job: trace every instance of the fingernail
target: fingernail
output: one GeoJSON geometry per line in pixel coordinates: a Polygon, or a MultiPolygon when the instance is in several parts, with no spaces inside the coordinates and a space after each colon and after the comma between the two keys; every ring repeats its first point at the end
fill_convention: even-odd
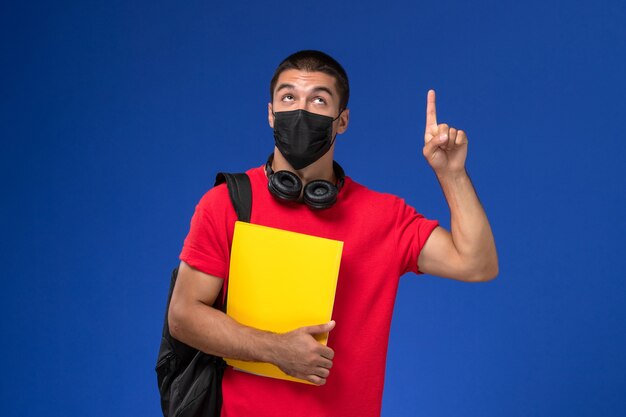
{"type": "Polygon", "coordinates": [[[441,143],[442,142],[447,141],[448,138],[447,135],[441,135],[439,139],[441,143]]]}

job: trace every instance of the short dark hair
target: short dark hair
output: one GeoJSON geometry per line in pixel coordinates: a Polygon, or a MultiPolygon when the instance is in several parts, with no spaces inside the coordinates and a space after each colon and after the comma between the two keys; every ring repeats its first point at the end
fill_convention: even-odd
{"type": "Polygon", "coordinates": [[[281,62],[275,71],[270,84],[270,99],[273,100],[273,94],[278,79],[281,73],[286,70],[294,69],[311,72],[322,72],[334,77],[336,80],[336,85],[339,96],[339,106],[340,110],[344,110],[347,106],[349,98],[349,83],[347,74],[343,67],[334,59],[328,55],[320,51],[314,50],[303,50],[290,55],[281,62]]]}

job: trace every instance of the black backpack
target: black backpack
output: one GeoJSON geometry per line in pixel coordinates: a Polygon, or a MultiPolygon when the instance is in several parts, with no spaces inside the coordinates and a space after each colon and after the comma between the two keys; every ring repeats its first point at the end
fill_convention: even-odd
{"type": "MultiPolygon", "coordinates": [[[[177,279],[178,267],[172,273],[166,309],[162,337],[156,367],[157,381],[161,399],[161,406],[164,417],[219,417],[222,403],[221,381],[226,364],[222,358],[204,353],[177,340],[170,335],[168,324],[168,312],[172,294],[177,279]]],[[[229,191],[229,195],[239,220],[249,222],[250,218],[252,201],[250,181],[246,174],[234,174],[218,173],[215,185],[226,182],[229,191]]],[[[222,298],[221,292],[214,305],[217,309],[222,298]]],[[[219,307],[222,311],[226,312],[226,296],[223,304],[219,307]]]]}

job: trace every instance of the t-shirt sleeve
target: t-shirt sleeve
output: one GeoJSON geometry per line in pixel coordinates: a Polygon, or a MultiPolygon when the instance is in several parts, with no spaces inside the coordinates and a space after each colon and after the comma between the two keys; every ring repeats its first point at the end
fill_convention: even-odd
{"type": "Polygon", "coordinates": [[[398,252],[402,258],[401,261],[401,274],[409,272],[413,272],[417,274],[422,274],[419,270],[417,261],[421,251],[433,230],[439,225],[438,221],[427,219],[422,215],[416,212],[414,208],[406,204],[403,200],[399,199],[396,225],[398,252]]]}
{"type": "Polygon", "coordinates": [[[236,217],[234,210],[228,196],[226,185],[221,185],[212,189],[205,194],[197,205],[191,221],[189,233],[185,239],[180,259],[193,267],[207,274],[221,278],[226,278],[228,274],[230,251],[230,245],[232,241],[233,227],[236,217]]]}

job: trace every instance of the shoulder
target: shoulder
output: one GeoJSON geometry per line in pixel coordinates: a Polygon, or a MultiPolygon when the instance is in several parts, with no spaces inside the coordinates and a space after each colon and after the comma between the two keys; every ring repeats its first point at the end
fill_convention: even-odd
{"type": "Polygon", "coordinates": [[[397,209],[407,205],[404,199],[393,194],[373,190],[370,188],[355,181],[351,177],[346,177],[345,190],[344,188],[346,200],[347,200],[360,205],[366,204],[374,208],[379,208],[383,210],[388,210],[393,208],[397,209]]]}
{"type": "MultiPolygon", "coordinates": [[[[236,214],[230,198],[229,191],[225,182],[208,189],[200,199],[196,206],[196,213],[208,217],[216,219],[221,218],[229,222],[233,219],[236,219],[236,214]]],[[[255,175],[254,168],[246,172],[251,178],[255,175]]]]}
{"type": "Polygon", "coordinates": [[[229,198],[228,191],[226,184],[221,184],[208,190],[201,198],[197,205],[196,209],[202,211],[214,211],[219,209],[225,207],[230,204],[229,198]]]}
{"type": "MultiPolygon", "coordinates": [[[[219,210],[225,207],[231,207],[232,205],[230,200],[228,188],[225,182],[220,184],[209,189],[201,198],[197,206],[198,209],[205,210],[219,210]]],[[[245,172],[249,177],[253,184],[259,181],[260,177],[259,174],[264,175],[261,168],[257,167],[249,169],[245,172]]]]}
{"type": "Polygon", "coordinates": [[[416,225],[420,228],[426,227],[431,228],[437,225],[437,221],[428,219],[402,198],[394,194],[375,191],[352,180],[348,180],[346,184],[345,206],[351,217],[360,223],[372,225],[387,230],[394,230],[398,228],[404,230],[411,225],[416,225]]]}

